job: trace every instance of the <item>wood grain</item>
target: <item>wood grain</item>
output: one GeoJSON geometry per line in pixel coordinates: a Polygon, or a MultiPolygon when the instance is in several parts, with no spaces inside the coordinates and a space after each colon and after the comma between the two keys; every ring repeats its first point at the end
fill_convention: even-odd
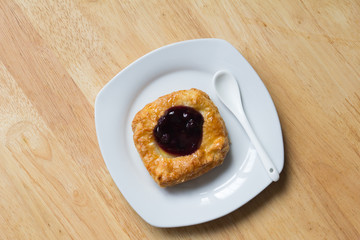
{"type": "Polygon", "coordinates": [[[294,1],[109,1],[83,0],[71,1],[5,0],[0,3],[0,239],[360,239],[360,4],[357,0],[339,1],[308,0],[294,1]],[[282,126],[285,146],[285,166],[279,182],[273,184],[246,205],[224,217],[201,225],[172,229],[161,229],[150,226],[135,213],[116,187],[107,170],[97,144],[93,113],[95,97],[102,87],[117,73],[133,61],[152,50],[167,44],[188,39],[215,37],[225,39],[236,47],[255,69],[267,87],[276,105],[282,126]]]}

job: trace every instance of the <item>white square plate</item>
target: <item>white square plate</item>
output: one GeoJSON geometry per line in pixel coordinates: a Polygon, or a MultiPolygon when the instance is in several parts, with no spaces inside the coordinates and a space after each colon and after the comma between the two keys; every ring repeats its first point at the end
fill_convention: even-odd
{"type": "Polygon", "coordinates": [[[244,108],[250,122],[259,139],[280,173],[283,167],[284,161],[283,143],[281,129],[277,113],[271,98],[262,81],[250,65],[234,47],[226,41],[218,39],[201,39],[181,42],[162,47],[142,57],[117,74],[98,94],[95,104],[95,118],[96,128],[99,144],[104,160],[111,175],[122,194],[138,214],[151,225],[159,227],[176,227],[197,224],[215,219],[231,212],[243,205],[263,190],[272,182],[261,163],[255,150],[241,126],[230,112],[217,98],[211,83],[213,74],[219,70],[228,70],[236,77],[241,89],[244,108]],[[144,166],[134,146],[132,137],[131,122],[135,114],[147,104],[161,96],[177,90],[197,88],[206,92],[218,107],[227,127],[231,143],[230,152],[222,165],[202,176],[194,180],[169,188],[160,188],[153,180],[144,166]]]}

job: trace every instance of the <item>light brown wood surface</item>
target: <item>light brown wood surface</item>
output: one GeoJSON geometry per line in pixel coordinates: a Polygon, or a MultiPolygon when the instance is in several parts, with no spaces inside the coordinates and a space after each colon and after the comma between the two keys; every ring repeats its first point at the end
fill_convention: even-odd
{"type": "Polygon", "coordinates": [[[74,1],[22,0],[11,1],[3,0],[0,4],[0,239],[360,239],[360,2],[356,0],[244,1],[115,1],[78,0],[74,1]],[[139,217],[126,201],[115,185],[107,170],[98,147],[94,122],[94,100],[101,88],[116,74],[139,57],[161,46],[182,40],[213,37],[225,39],[236,47],[255,69],[267,87],[277,108],[283,131],[285,150],[285,166],[278,183],[274,183],[247,204],[225,217],[200,225],[171,229],[161,229],[150,226],[139,217]]]}

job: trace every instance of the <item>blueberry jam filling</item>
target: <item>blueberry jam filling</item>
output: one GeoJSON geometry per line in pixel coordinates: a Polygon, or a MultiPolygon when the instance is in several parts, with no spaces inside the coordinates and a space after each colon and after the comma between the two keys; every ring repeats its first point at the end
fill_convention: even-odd
{"type": "Polygon", "coordinates": [[[160,118],[158,122],[153,131],[154,136],[157,143],[161,149],[168,153],[178,156],[183,156],[191,154],[197,150],[200,147],[202,139],[202,129],[204,121],[203,116],[199,112],[194,109],[190,107],[184,106],[176,106],[168,109],[160,118]]]}

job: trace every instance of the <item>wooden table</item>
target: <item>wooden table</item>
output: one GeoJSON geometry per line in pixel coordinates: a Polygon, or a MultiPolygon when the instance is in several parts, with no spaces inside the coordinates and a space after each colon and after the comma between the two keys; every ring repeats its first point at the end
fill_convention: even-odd
{"type": "Polygon", "coordinates": [[[315,0],[285,1],[112,1],[81,0],[72,1],[4,0],[0,4],[0,239],[360,239],[360,2],[356,0],[342,1],[319,1],[315,0]],[[94,123],[94,100],[100,89],[116,74],[139,57],[161,46],[182,40],[213,37],[227,40],[237,48],[259,74],[274,100],[282,126],[285,146],[285,166],[279,182],[274,183],[247,204],[225,217],[201,225],[171,229],[154,228],[143,221],[129,205],[115,185],[107,170],[98,147],[94,123]]]}

